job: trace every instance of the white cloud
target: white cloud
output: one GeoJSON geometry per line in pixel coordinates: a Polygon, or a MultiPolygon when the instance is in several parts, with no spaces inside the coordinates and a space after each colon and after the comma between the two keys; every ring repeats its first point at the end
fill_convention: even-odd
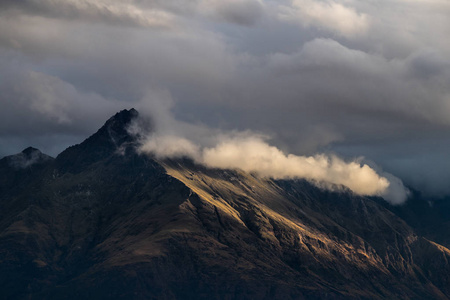
{"type": "Polygon", "coordinates": [[[198,160],[199,158],[200,148],[187,139],[175,136],[154,136],[149,139],[143,145],[139,150],[146,153],[152,153],[158,158],[176,158],[189,157],[198,160]]]}
{"type": "Polygon", "coordinates": [[[349,188],[357,194],[364,195],[376,195],[385,197],[389,201],[395,203],[399,203],[406,200],[406,191],[403,186],[397,191],[401,196],[391,197],[388,193],[390,183],[388,179],[379,175],[371,168],[365,164],[361,164],[358,160],[346,162],[336,156],[327,156],[322,154],[307,157],[290,154],[286,155],[276,147],[270,145],[258,138],[250,138],[246,139],[234,139],[223,141],[213,148],[208,148],[204,149],[202,161],[206,165],[212,167],[234,169],[238,168],[248,172],[255,172],[262,176],[278,179],[282,179],[303,178],[315,182],[323,183],[323,182],[335,185],[343,185],[349,188]]]}
{"type": "Polygon", "coordinates": [[[188,157],[208,167],[224,169],[239,169],[265,177],[277,179],[292,179],[299,178],[306,179],[321,187],[332,189],[338,189],[342,184],[358,195],[381,196],[393,204],[402,204],[406,199],[408,192],[399,179],[389,174],[382,176],[366,164],[361,164],[360,160],[346,162],[336,156],[327,156],[322,154],[306,157],[291,154],[287,155],[277,148],[268,144],[259,137],[246,136],[248,137],[226,138],[214,146],[201,148],[185,138],[174,136],[152,136],[141,146],[140,151],[153,154],[159,158],[173,158],[188,157]]]}

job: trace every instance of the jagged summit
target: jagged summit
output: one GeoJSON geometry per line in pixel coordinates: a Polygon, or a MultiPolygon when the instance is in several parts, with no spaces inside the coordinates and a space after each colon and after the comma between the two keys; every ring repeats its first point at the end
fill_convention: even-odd
{"type": "Polygon", "coordinates": [[[139,115],[138,111],[133,108],[127,110],[125,109],[121,111],[116,113],[114,116],[110,117],[100,129],[80,144],[67,148],[69,149],[74,148],[78,148],[84,146],[106,148],[111,149],[115,149],[119,147],[126,142],[131,142],[134,140],[134,136],[130,134],[128,129],[132,122],[132,121],[137,119],[139,115]]]}
{"type": "Polygon", "coordinates": [[[97,161],[119,153],[123,153],[133,150],[137,139],[135,135],[131,133],[129,129],[133,121],[137,119],[139,115],[138,111],[133,108],[127,110],[123,110],[117,113],[106,121],[104,125],[95,133],[81,143],[70,147],[57,156],[57,164],[65,170],[71,169],[73,171],[81,170],[81,168],[97,161]]]}
{"type": "Polygon", "coordinates": [[[139,115],[139,112],[134,108],[128,109],[130,110],[125,109],[118,112],[113,116],[109,118],[106,122],[107,123],[113,120],[121,120],[126,123],[128,122],[139,115]]]}
{"type": "Polygon", "coordinates": [[[93,135],[85,141],[91,141],[97,139],[107,143],[112,144],[117,147],[123,143],[132,141],[133,139],[128,130],[128,128],[132,121],[136,119],[139,115],[138,111],[133,108],[127,110],[123,110],[117,113],[106,121],[104,125],[93,135]]]}
{"type": "Polygon", "coordinates": [[[133,120],[139,116],[139,115],[138,111],[133,108],[132,108],[128,110],[125,109],[117,113],[106,121],[104,125],[100,130],[103,128],[105,128],[118,134],[127,134],[127,127],[131,122],[133,120]]]}

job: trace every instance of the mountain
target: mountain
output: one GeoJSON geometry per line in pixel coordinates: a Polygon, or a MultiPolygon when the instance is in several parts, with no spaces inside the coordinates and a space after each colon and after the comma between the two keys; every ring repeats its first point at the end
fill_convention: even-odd
{"type": "Polygon", "coordinates": [[[21,154],[0,160],[0,284],[0,299],[450,299],[450,250],[419,233],[379,199],[356,196],[349,191],[340,193],[322,190],[303,180],[270,180],[237,170],[208,169],[187,159],[162,160],[135,152],[139,141],[127,130],[138,117],[138,112],[133,109],[121,111],[111,118],[93,135],[80,144],[70,147],[53,159],[33,149],[27,149],[21,154]],[[29,157],[38,157],[34,163],[16,165],[10,161],[30,161],[29,157]]]}
{"type": "Polygon", "coordinates": [[[384,202],[378,202],[383,206],[390,210],[404,220],[415,229],[417,233],[430,239],[450,249],[450,196],[437,198],[427,197],[416,191],[414,191],[407,201],[404,205],[398,206],[392,206],[384,202]]]}

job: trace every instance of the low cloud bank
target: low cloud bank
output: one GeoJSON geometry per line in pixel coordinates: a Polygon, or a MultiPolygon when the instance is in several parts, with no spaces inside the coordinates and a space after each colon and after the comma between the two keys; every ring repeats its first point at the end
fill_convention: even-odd
{"type": "Polygon", "coordinates": [[[239,169],[249,172],[256,173],[260,176],[277,179],[291,179],[300,178],[308,180],[320,187],[331,189],[344,185],[358,195],[375,196],[380,196],[392,204],[401,204],[406,200],[408,193],[401,180],[390,174],[380,172],[380,174],[368,165],[362,163],[360,159],[348,162],[334,155],[319,154],[312,156],[299,156],[291,154],[287,155],[276,147],[269,145],[262,137],[245,135],[241,136],[225,136],[219,139],[216,144],[211,147],[199,147],[190,140],[173,135],[154,135],[143,142],[140,151],[153,154],[158,158],[173,158],[188,157],[199,163],[209,167],[224,169],[239,169]]]}

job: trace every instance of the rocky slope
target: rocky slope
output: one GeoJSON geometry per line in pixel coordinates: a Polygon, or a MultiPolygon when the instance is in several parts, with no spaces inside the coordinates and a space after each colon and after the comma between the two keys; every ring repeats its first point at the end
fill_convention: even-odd
{"type": "Polygon", "coordinates": [[[0,298],[5,299],[406,299],[450,299],[450,250],[417,234],[415,230],[376,199],[360,197],[349,192],[339,193],[323,191],[304,181],[273,181],[240,171],[207,169],[187,160],[160,160],[135,153],[136,140],[127,132],[127,127],[138,114],[134,109],[116,114],[96,133],[81,144],[68,148],[55,159],[46,157],[35,163],[18,168],[7,157],[0,161],[0,298]]]}

